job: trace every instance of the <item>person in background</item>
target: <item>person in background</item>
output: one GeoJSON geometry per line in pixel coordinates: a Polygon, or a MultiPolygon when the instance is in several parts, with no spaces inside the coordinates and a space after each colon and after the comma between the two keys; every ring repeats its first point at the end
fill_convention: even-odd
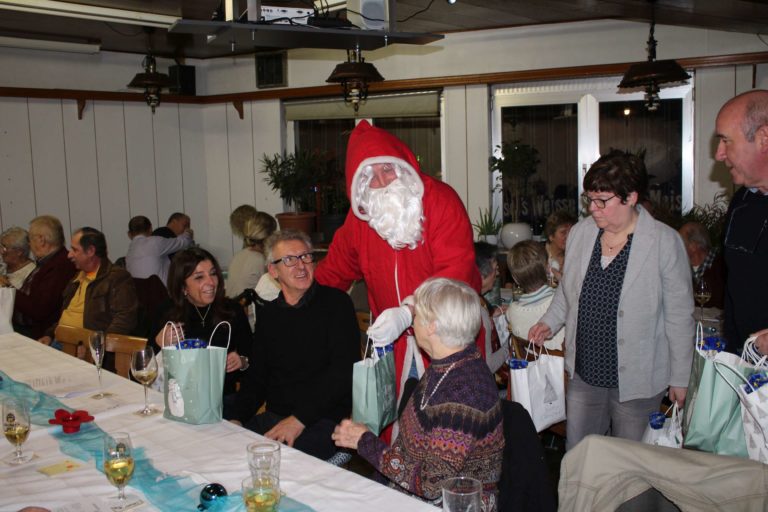
{"type": "Polygon", "coordinates": [[[496,374],[505,384],[508,379],[508,370],[504,365],[509,356],[508,332],[504,332],[500,335],[496,327],[495,319],[503,315],[506,307],[502,305],[493,305],[484,296],[493,289],[498,273],[497,247],[485,242],[474,242],[475,260],[482,279],[480,295],[484,306],[481,310],[483,327],[485,332],[485,353],[486,361],[491,372],[496,374]],[[501,343],[501,339],[505,339],[505,343],[501,343]]]}
{"type": "Polygon", "coordinates": [[[613,150],[599,159],[590,168],[583,179],[584,205],[591,215],[574,226],[569,234],[563,278],[546,313],[529,331],[528,339],[540,346],[565,324],[565,366],[570,379],[566,394],[568,416],[566,449],[571,448],[588,434],[605,434],[640,441],[648,422],[648,414],[658,410],[667,389],[670,400],[682,406],[686,395],[694,346],[693,294],[688,259],[682,240],[676,231],[653,218],[638,202],[647,188],[647,175],[644,164],[637,156],[613,150]]]}
{"type": "Polygon", "coordinates": [[[548,263],[547,270],[550,284],[554,284],[558,282],[562,279],[562,275],[565,257],[566,241],[569,233],[572,226],[576,224],[577,220],[572,214],[564,210],[552,212],[547,219],[545,226],[545,233],[547,240],[545,244],[546,251],[548,258],[548,263]]]}
{"type": "Polygon", "coordinates": [[[243,239],[243,248],[246,248],[244,230],[245,222],[255,217],[258,211],[253,205],[243,204],[233,210],[229,219],[232,232],[236,236],[243,239]]]}
{"type": "Polygon", "coordinates": [[[25,280],[35,268],[35,263],[29,258],[30,250],[29,236],[26,230],[16,227],[12,227],[0,234],[0,255],[6,266],[7,275],[0,275],[0,286],[10,286],[17,289],[21,288],[25,280]]]}
{"type": "MultiPolygon", "coordinates": [[[[474,259],[472,229],[466,209],[458,195],[450,186],[423,173],[415,156],[403,141],[386,131],[361,121],[350,134],[346,159],[346,180],[351,209],[343,225],[335,234],[327,255],[318,265],[316,276],[318,283],[347,291],[355,280],[364,279],[368,290],[368,300],[374,320],[367,333],[379,344],[394,343],[398,403],[403,405],[407,379],[416,382],[428,362],[406,330],[411,325],[410,310],[406,305],[408,298],[423,281],[432,276],[447,277],[467,282],[479,293],[480,277],[474,259]]],[[[483,336],[479,336],[478,344],[484,352],[483,336]]],[[[386,429],[383,434],[388,439],[392,429],[386,429]]]]}
{"type": "Polygon", "coordinates": [[[29,227],[30,249],[36,261],[36,267],[17,291],[14,304],[13,325],[15,331],[31,338],[38,339],[44,335],[46,329],[57,321],[60,314],[63,299],[62,294],[67,284],[76,275],[76,268],[68,258],[62,225],[58,219],[49,215],[43,215],[31,220],[29,227]]]}
{"type": "MultiPolygon", "coordinates": [[[[522,289],[523,293],[518,300],[510,304],[506,311],[506,317],[511,333],[515,336],[527,340],[529,330],[542,316],[546,312],[554,297],[556,291],[548,283],[548,256],[544,246],[537,242],[529,240],[519,242],[510,249],[507,258],[507,264],[513,279],[522,289]]],[[[550,350],[563,350],[564,329],[560,329],[552,338],[547,340],[543,345],[550,350]]]]}
{"type": "Polygon", "coordinates": [[[733,183],[742,186],[734,194],[729,206],[725,224],[724,251],[723,255],[726,263],[726,287],[724,328],[728,352],[740,353],[746,339],[757,331],[761,332],[757,342],[763,354],[768,354],[768,336],[763,329],[767,326],[768,296],[765,292],[768,287],[768,273],[765,268],[768,257],[768,90],[754,90],[734,97],[722,107],[716,119],[716,130],[719,141],[715,157],[729,168],[733,183]]]}
{"type": "Polygon", "coordinates": [[[170,297],[159,316],[160,321],[153,328],[155,342],[160,347],[176,344],[182,339],[199,339],[219,347],[228,347],[224,393],[224,418],[229,417],[240,375],[250,364],[252,334],[243,310],[237,303],[225,297],[221,279],[221,269],[216,259],[210,252],[198,247],[191,247],[177,253],[172,262],[169,271],[168,289],[170,297]],[[231,330],[224,325],[215,329],[222,320],[230,323],[231,330]]]}
{"type": "Polygon", "coordinates": [[[277,228],[277,222],[272,216],[264,212],[256,212],[253,217],[246,220],[243,225],[244,248],[235,254],[230,264],[226,284],[226,292],[229,297],[238,297],[245,289],[254,289],[266,271],[266,261],[264,253],[264,242],[277,228]]]}
{"type": "Polygon", "coordinates": [[[166,287],[167,285],[170,264],[169,255],[173,254],[190,246],[193,242],[191,230],[185,231],[173,238],[167,238],[159,236],[152,236],[152,224],[146,216],[135,216],[129,222],[128,236],[131,240],[125,259],[126,269],[134,278],[145,279],[153,275],[157,275],[166,287]]]}
{"type": "Polygon", "coordinates": [[[501,475],[501,466],[504,443],[501,406],[496,385],[474,342],[479,329],[482,304],[477,292],[463,282],[445,278],[430,278],[418,287],[414,295],[414,328],[417,344],[431,357],[431,362],[409,399],[400,420],[400,433],[390,446],[362,425],[345,419],[334,429],[333,438],[337,446],[354,449],[378,471],[377,476],[391,487],[439,504],[441,497],[440,482],[449,477],[463,476],[476,478],[483,483],[483,511],[495,511],[498,497],[497,485],[501,475]]]}
{"type": "Polygon", "coordinates": [[[352,405],[352,366],[360,357],[359,329],[352,301],[344,291],[320,285],[314,281],[314,255],[309,237],[304,233],[286,230],[275,232],[266,242],[269,273],[280,283],[281,291],[277,299],[264,305],[259,314],[254,341],[253,366],[248,372],[237,397],[237,421],[250,430],[324,460],[331,458],[336,451],[331,435],[336,424],[350,413],[352,405]],[[255,414],[264,403],[265,411],[255,414]]]}
{"type": "Polygon", "coordinates": [[[705,226],[697,222],[687,222],[678,231],[684,242],[686,251],[688,255],[691,268],[694,287],[703,278],[712,296],[706,306],[722,309],[724,305],[725,287],[725,261],[717,249],[712,247],[708,231],[705,226]]]}
{"type": "Polygon", "coordinates": [[[176,212],[171,214],[167,222],[166,226],[155,229],[151,234],[153,236],[158,236],[166,238],[174,238],[181,235],[186,232],[190,233],[192,236],[191,224],[191,220],[189,216],[180,212],[176,212]]]}

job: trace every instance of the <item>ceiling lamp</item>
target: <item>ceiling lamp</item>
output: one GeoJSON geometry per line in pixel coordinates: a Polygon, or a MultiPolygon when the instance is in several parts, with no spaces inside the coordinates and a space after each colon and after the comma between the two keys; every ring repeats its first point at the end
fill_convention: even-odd
{"type": "Polygon", "coordinates": [[[332,83],[339,83],[342,85],[345,102],[351,103],[356,113],[359,109],[359,103],[365,101],[368,95],[368,86],[370,82],[379,82],[385,80],[371,63],[366,63],[361,55],[359,45],[353,50],[347,50],[348,61],[338,64],[325,82],[332,83]]]}
{"type": "Polygon", "coordinates": [[[654,37],[655,25],[655,16],[651,23],[649,37],[647,44],[648,60],[644,62],[632,65],[627,71],[618,86],[620,88],[636,88],[641,87],[645,89],[644,103],[647,110],[652,111],[657,110],[660,103],[659,93],[661,84],[680,82],[684,82],[691,77],[675,60],[656,60],[656,52],[657,42],[654,37]]]}
{"type": "Polygon", "coordinates": [[[144,68],[145,73],[137,73],[127,87],[144,89],[144,95],[146,102],[151,108],[154,115],[156,107],[160,104],[160,97],[161,89],[170,87],[172,82],[169,76],[156,71],[156,62],[154,57],[149,53],[143,60],[142,65],[144,68]]]}

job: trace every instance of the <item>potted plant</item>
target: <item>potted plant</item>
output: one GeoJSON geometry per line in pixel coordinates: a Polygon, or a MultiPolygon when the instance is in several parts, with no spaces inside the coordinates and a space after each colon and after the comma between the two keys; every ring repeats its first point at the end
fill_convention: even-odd
{"type": "Polygon", "coordinates": [[[271,157],[265,154],[262,159],[262,171],[266,176],[265,181],[274,191],[278,192],[283,201],[292,207],[293,211],[276,214],[281,229],[297,229],[309,233],[314,233],[317,181],[322,172],[322,162],[321,155],[316,152],[302,151],[292,153],[275,154],[271,157]]]}
{"type": "Polygon", "coordinates": [[[320,178],[318,186],[318,211],[319,215],[318,224],[319,231],[322,237],[320,241],[324,243],[330,243],[336,231],[344,222],[350,206],[346,190],[346,184],[343,159],[340,163],[330,152],[325,154],[324,172],[320,178]]]}
{"type": "Polygon", "coordinates": [[[479,240],[487,242],[494,245],[498,244],[498,235],[502,225],[501,221],[498,221],[496,216],[497,210],[492,213],[488,207],[484,212],[482,209],[479,210],[480,216],[477,222],[472,224],[476,231],[479,240]]]}

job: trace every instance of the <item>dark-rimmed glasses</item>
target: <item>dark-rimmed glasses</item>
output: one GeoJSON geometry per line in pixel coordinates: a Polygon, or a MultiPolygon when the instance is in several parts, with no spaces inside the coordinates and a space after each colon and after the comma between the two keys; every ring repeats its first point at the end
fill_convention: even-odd
{"type": "Polygon", "coordinates": [[[604,199],[600,198],[590,198],[585,192],[582,196],[582,200],[586,209],[589,209],[591,203],[594,203],[598,209],[605,209],[607,202],[618,196],[615,194],[609,197],[604,199]]]}
{"type": "Polygon", "coordinates": [[[747,254],[754,254],[768,225],[768,218],[761,218],[762,216],[750,217],[746,210],[750,203],[746,203],[738,206],[732,210],[726,231],[724,242],[725,248],[747,254]],[[738,230],[733,230],[734,225],[738,226],[738,230]]]}
{"type": "Polygon", "coordinates": [[[313,252],[308,252],[300,255],[290,255],[271,261],[271,263],[275,265],[281,262],[287,267],[292,267],[296,265],[299,259],[305,264],[309,264],[314,262],[315,256],[313,252]]]}

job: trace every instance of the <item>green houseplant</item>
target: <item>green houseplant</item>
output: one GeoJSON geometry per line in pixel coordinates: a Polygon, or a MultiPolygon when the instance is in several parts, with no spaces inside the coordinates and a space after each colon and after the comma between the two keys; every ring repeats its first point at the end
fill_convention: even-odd
{"type": "Polygon", "coordinates": [[[265,180],[270,187],[279,194],[283,201],[293,208],[293,212],[286,212],[275,215],[282,229],[298,229],[309,233],[314,232],[317,183],[323,172],[323,161],[321,153],[308,151],[297,151],[293,153],[277,153],[272,156],[264,154],[261,161],[263,166],[261,172],[266,175],[265,180]]]}
{"type": "Polygon", "coordinates": [[[479,239],[494,244],[498,242],[498,238],[497,238],[502,226],[502,222],[497,219],[498,209],[492,212],[489,207],[484,210],[479,209],[480,216],[476,222],[472,224],[476,231],[479,239]]]}

